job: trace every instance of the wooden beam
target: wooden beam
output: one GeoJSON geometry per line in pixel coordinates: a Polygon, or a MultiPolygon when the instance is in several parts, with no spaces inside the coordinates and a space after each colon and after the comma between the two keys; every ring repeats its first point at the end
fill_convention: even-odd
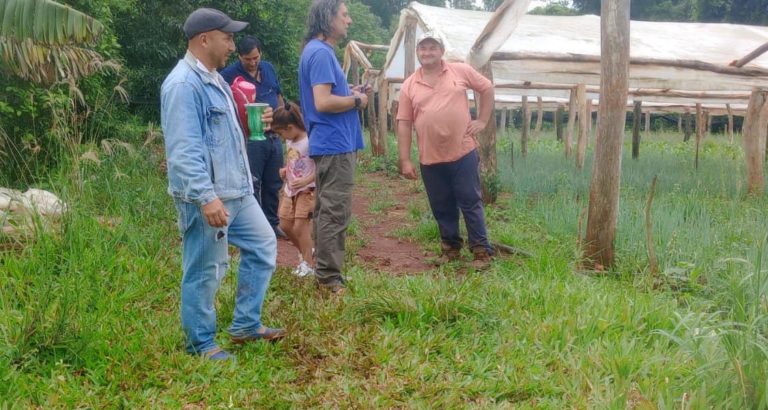
{"type": "Polygon", "coordinates": [[[599,135],[596,144],[589,198],[587,227],[584,254],[585,260],[582,266],[587,265],[590,269],[601,270],[614,265],[615,259],[614,243],[618,219],[622,146],[625,126],[630,54],[630,0],[625,0],[601,1],[601,55],[605,57],[601,62],[601,91],[599,109],[599,135]]]}
{"type": "MultiPolygon", "coordinates": [[[[757,67],[740,68],[740,67],[718,65],[695,60],[671,60],[647,58],[630,58],[630,65],[637,66],[651,65],[680,68],[746,77],[761,77],[768,76],[768,69],[757,67]]],[[[600,63],[600,56],[565,53],[510,52],[495,52],[492,57],[491,61],[536,60],[562,62],[593,63],[600,63]]]]}
{"type": "Polygon", "coordinates": [[[729,65],[735,67],[742,67],[746,64],[768,51],[768,41],[766,43],[760,46],[756,49],[741,59],[732,61],[729,65]]]}
{"type": "Polygon", "coordinates": [[[355,43],[355,44],[358,48],[366,50],[379,51],[388,51],[390,46],[386,45],[379,45],[369,44],[354,40],[352,40],[348,43],[355,43]]]}
{"type": "Polygon", "coordinates": [[[405,66],[404,67],[404,77],[407,78],[415,71],[416,65],[416,33],[417,19],[409,16],[406,20],[405,30],[404,45],[405,66]]]}
{"type": "Polygon", "coordinates": [[[491,15],[483,30],[477,36],[472,46],[469,51],[466,62],[477,69],[489,64],[494,51],[502,45],[514,31],[517,27],[521,18],[525,16],[530,0],[504,0],[491,15]]]}

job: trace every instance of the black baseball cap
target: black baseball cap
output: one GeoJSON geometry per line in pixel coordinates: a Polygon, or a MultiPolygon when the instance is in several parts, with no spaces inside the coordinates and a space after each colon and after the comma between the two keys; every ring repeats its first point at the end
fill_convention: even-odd
{"type": "Polygon", "coordinates": [[[229,33],[239,32],[248,26],[248,22],[237,21],[233,20],[224,13],[218,10],[210,8],[199,8],[188,16],[183,26],[183,30],[188,40],[199,34],[214,30],[218,30],[229,33]]]}

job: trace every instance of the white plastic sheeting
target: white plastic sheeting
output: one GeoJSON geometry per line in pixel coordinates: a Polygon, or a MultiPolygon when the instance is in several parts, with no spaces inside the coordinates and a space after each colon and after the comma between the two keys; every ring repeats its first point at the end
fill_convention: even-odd
{"type": "MultiPolygon", "coordinates": [[[[768,27],[725,24],[632,21],[630,26],[631,34],[631,59],[654,60],[654,64],[630,64],[630,88],[708,91],[748,91],[757,86],[768,86],[768,76],[752,76],[681,67],[686,64],[699,63],[725,67],[730,63],[743,57],[768,41],[768,27]]],[[[581,84],[600,86],[600,65],[598,61],[562,61],[573,58],[600,58],[600,18],[596,16],[551,16],[523,15],[517,28],[497,52],[534,54],[539,58],[492,62],[494,82],[498,84],[524,81],[570,85],[581,84]]],[[[406,18],[412,17],[418,20],[416,37],[426,30],[438,31],[446,44],[446,60],[466,61],[472,46],[490,19],[492,13],[432,7],[413,2],[401,14],[400,25],[391,43],[384,70],[387,80],[403,80],[405,59],[404,34],[406,18]]],[[[695,101],[689,98],[661,97],[644,97],[642,101],[672,104],[690,104],[695,101]]],[[[768,70],[768,55],[764,54],[744,66],[744,71],[755,68],[768,70]]],[[[539,90],[503,90],[502,94],[543,95],[539,90]]],[[[568,91],[547,90],[546,95],[555,98],[567,98],[568,91]]],[[[389,97],[396,98],[396,89],[389,97]]]]}

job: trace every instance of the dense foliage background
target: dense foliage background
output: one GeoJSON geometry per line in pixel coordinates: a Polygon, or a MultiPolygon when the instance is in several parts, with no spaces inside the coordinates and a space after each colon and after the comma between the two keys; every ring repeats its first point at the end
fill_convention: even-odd
{"type": "MultiPolygon", "coordinates": [[[[0,161],[7,165],[0,170],[0,186],[24,187],[37,182],[60,162],[64,137],[79,143],[97,142],[103,138],[119,138],[149,122],[159,123],[159,85],[186,48],[181,27],[186,16],[197,7],[217,7],[237,18],[251,23],[245,33],[259,36],[265,45],[264,56],[274,64],[282,81],[285,96],[296,100],[296,68],[306,12],[311,0],[235,0],[224,2],[205,0],[156,1],[152,0],[64,0],[60,1],[97,19],[107,27],[95,48],[105,59],[120,64],[122,70],[102,72],[75,83],[40,85],[21,80],[0,70],[0,86],[4,97],[0,103],[0,161]]],[[[633,19],[721,22],[759,24],[768,23],[768,0],[634,0],[631,11],[633,19]]],[[[376,44],[387,44],[397,24],[399,13],[409,0],[347,0],[353,20],[349,38],[376,44]]],[[[600,0],[556,0],[533,11],[540,14],[568,14],[599,13],[600,0]]],[[[459,8],[494,10],[503,0],[421,0],[426,4],[459,8]]]]}

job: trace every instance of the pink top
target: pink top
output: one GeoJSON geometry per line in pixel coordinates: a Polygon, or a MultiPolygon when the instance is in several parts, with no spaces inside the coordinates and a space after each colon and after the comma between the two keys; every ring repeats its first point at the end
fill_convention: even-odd
{"type": "Polygon", "coordinates": [[[412,121],[415,126],[420,163],[426,165],[456,161],[477,147],[476,140],[466,133],[470,120],[469,105],[466,91],[471,88],[477,92],[484,92],[493,87],[491,82],[467,64],[443,62],[443,68],[434,87],[423,81],[422,67],[403,82],[400,92],[397,120],[412,121]]]}
{"type": "Polygon", "coordinates": [[[286,158],[286,182],[284,185],[285,194],[289,197],[293,197],[300,192],[305,191],[316,186],[314,181],[294,192],[290,187],[291,182],[309,175],[315,175],[315,163],[309,156],[309,139],[305,137],[297,141],[295,140],[286,140],[287,151],[286,158]]]}

